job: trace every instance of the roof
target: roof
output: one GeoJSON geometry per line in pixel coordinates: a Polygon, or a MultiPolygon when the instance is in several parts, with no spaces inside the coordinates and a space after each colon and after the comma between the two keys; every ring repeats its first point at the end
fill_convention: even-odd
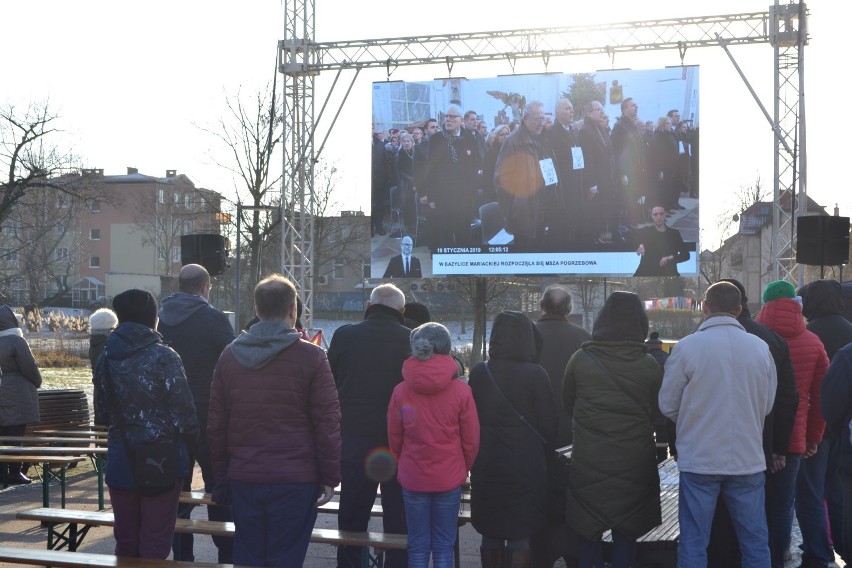
{"type": "MultiPolygon", "coordinates": [[[[743,211],[740,217],[738,234],[745,235],[754,235],[758,234],[762,228],[771,223],[773,202],[760,201],[755,203],[743,211]]],[[[822,206],[809,197],[806,197],[806,211],[802,214],[824,215],[828,215],[822,206]]],[[[786,212],[790,213],[791,196],[791,192],[785,190],[781,196],[780,202],[782,209],[786,212]]]]}

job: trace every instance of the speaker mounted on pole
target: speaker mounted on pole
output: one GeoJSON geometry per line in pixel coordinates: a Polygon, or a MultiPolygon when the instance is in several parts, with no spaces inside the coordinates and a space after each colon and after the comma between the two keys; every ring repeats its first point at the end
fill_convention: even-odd
{"type": "Polygon", "coordinates": [[[181,265],[198,264],[204,267],[211,276],[220,275],[224,272],[227,254],[225,246],[225,237],[218,234],[190,234],[181,236],[181,265]]]}
{"type": "Polygon", "coordinates": [[[815,266],[837,266],[847,264],[849,259],[849,244],[850,218],[819,215],[802,216],[797,219],[796,233],[797,237],[796,263],[815,266]]]}

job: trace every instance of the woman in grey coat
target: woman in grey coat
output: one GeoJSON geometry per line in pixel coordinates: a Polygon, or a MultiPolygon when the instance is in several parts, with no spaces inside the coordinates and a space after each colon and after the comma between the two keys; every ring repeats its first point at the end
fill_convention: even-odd
{"type": "MultiPolygon", "coordinates": [[[[15,315],[8,306],[0,306],[0,436],[19,436],[23,434],[27,424],[39,422],[39,414],[37,390],[43,381],[29,346],[24,338],[15,315]]],[[[32,481],[21,472],[21,464],[8,464],[8,472],[2,484],[27,484],[32,481]]]]}

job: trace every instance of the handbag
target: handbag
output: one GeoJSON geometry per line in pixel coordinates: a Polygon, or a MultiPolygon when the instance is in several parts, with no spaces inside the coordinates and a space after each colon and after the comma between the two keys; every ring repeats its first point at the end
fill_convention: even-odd
{"type": "Polygon", "coordinates": [[[519,419],[538,439],[544,447],[547,472],[548,498],[547,507],[548,520],[553,524],[560,524],[566,521],[566,498],[570,476],[571,458],[564,454],[551,448],[545,437],[521,414],[517,410],[505,395],[494,378],[487,361],[483,363],[486,374],[498,392],[519,419]]]}
{"type": "Polygon", "coordinates": [[[160,440],[139,444],[131,450],[122,414],[118,408],[114,385],[110,374],[108,355],[105,348],[103,359],[104,375],[107,397],[111,407],[134,478],[134,490],[142,496],[156,496],[173,489],[177,483],[179,454],[177,446],[173,440],[160,440]]]}

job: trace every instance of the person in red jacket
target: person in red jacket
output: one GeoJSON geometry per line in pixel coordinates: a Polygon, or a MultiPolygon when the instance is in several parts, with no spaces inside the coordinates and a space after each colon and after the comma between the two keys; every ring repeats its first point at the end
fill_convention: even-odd
{"type": "Polygon", "coordinates": [[[234,564],[255,566],[301,566],[304,561],[319,506],[333,497],[333,489],[341,480],[340,406],[332,373],[324,351],[319,347],[301,339],[301,333],[294,328],[297,316],[296,289],[289,280],[277,274],[262,280],[254,289],[255,310],[260,320],[225,348],[215,368],[211,389],[207,432],[214,474],[219,488],[225,486],[229,489],[235,527],[234,564]]]}
{"type": "Polygon", "coordinates": [[[457,523],[462,487],[478,453],[480,432],[477,413],[472,394],[466,383],[458,379],[458,368],[454,359],[449,355],[451,342],[447,328],[437,323],[426,323],[411,331],[411,355],[402,366],[403,382],[395,387],[387,412],[388,436],[391,451],[398,461],[398,481],[402,487],[408,528],[408,567],[413,568],[428,568],[431,554],[434,568],[448,568],[453,566],[453,549],[456,539],[457,523]]]}
{"type": "Polygon", "coordinates": [[[813,551],[823,550],[822,559],[815,556],[803,556],[803,567],[826,567],[834,559],[829,557],[830,549],[827,542],[827,528],[821,495],[799,473],[803,460],[815,455],[824,433],[825,425],[819,402],[821,381],[828,367],[828,358],[821,340],[813,333],[807,330],[802,313],[801,299],[796,296],[795,288],[788,282],[780,280],[769,283],[763,293],[763,307],[755,320],[781,335],[788,345],[795,375],[799,401],[785,467],[767,475],[767,509],[772,568],[783,568],[785,555],[790,539],[794,507],[802,534],[804,550],[813,551]]]}

